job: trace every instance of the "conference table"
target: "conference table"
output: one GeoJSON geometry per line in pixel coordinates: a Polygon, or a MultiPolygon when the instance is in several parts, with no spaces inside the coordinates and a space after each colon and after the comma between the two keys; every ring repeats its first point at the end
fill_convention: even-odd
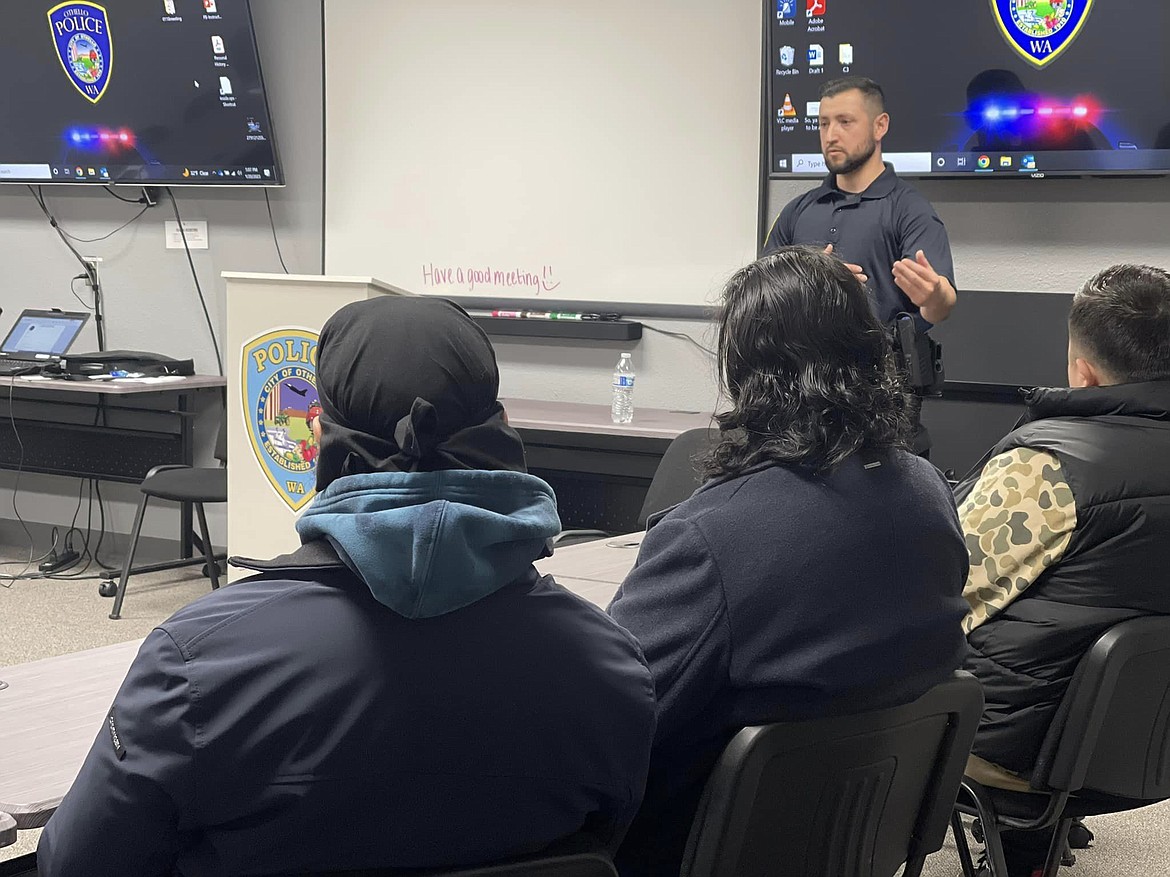
{"type": "MultiPolygon", "coordinates": [[[[0,669],[0,676],[8,685],[0,691],[0,846],[11,843],[16,829],[25,830],[44,826],[73,782],[104,720],[115,695],[141,643],[141,639],[0,669]],[[10,816],[13,825],[9,827],[4,815],[10,816]]],[[[641,533],[563,547],[536,564],[541,573],[553,575],[564,587],[604,608],[636,559],[641,533]]]]}
{"type": "Polygon", "coordinates": [[[635,407],[634,420],[629,424],[613,424],[609,405],[505,398],[501,399],[511,424],[523,438],[530,472],[546,480],[555,490],[563,526],[567,529],[598,529],[616,533],[635,530],[642,503],[661,458],[673,439],[687,430],[712,428],[714,421],[711,412],[635,407]]]}

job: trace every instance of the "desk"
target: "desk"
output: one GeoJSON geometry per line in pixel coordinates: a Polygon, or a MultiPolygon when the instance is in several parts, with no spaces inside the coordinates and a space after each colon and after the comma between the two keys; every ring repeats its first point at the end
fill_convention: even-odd
{"type": "Polygon", "coordinates": [[[0,670],[0,676],[9,686],[0,692],[0,812],[10,813],[19,829],[43,827],[69,789],[104,720],[115,695],[142,641],[134,641],[41,660],[0,670]]]}
{"type": "MultiPolygon", "coordinates": [[[[0,669],[0,676],[9,686],[0,691],[0,812],[11,814],[18,829],[43,827],[69,789],[106,716],[115,695],[142,641],[129,642],[0,669]]],[[[637,534],[575,545],[555,552],[554,556],[536,563],[541,573],[554,575],[563,586],[604,608],[637,557],[637,546],[643,534],[637,534]]]]}
{"type": "Polygon", "coordinates": [[[502,399],[511,424],[524,439],[530,472],[550,483],[556,492],[564,528],[596,528],[614,532],[627,532],[636,528],[638,513],[662,455],[676,435],[691,429],[713,427],[712,414],[636,407],[633,424],[612,424],[609,406],[577,403],[502,399]]]}
{"type": "Polygon", "coordinates": [[[551,575],[565,588],[603,608],[608,605],[617,589],[635,563],[644,532],[581,543],[555,551],[553,556],[536,562],[536,567],[542,574],[551,575]]]}
{"type": "MultiPolygon", "coordinates": [[[[216,394],[221,400],[226,381],[224,377],[200,375],[159,381],[71,381],[0,377],[0,468],[89,479],[139,484],[152,467],[169,464],[194,465],[194,420],[198,412],[197,395],[216,394]]],[[[184,558],[192,556],[190,504],[182,508],[181,549],[184,558]]]]}

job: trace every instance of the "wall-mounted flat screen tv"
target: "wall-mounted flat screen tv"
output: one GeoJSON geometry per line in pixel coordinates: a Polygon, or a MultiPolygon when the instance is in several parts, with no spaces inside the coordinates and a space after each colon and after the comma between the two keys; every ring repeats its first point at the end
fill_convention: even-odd
{"type": "Polygon", "coordinates": [[[29,184],[227,185],[232,186],[280,185],[282,180],[249,7],[247,0],[112,0],[60,3],[53,0],[17,0],[0,6],[0,181],[29,184]]]}
{"type": "Polygon", "coordinates": [[[1161,0],[829,0],[765,0],[769,22],[766,66],[769,100],[769,175],[775,177],[824,174],[819,137],[819,92],[826,81],[843,76],[866,76],[883,86],[892,122],[882,152],[901,174],[979,177],[1121,174],[1166,174],[1170,170],[1170,54],[1164,48],[1170,22],[1170,5],[1161,0]]]}

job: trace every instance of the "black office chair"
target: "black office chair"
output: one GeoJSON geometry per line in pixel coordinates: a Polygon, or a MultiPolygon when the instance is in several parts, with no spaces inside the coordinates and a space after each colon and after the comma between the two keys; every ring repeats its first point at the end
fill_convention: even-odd
{"type": "Polygon", "coordinates": [[[960,672],[909,705],[846,717],[744,728],[730,743],[710,776],[691,831],[680,874],[686,877],[891,877],[905,864],[904,877],[918,877],[927,855],[941,848],[983,704],[982,688],[972,675],[960,672]]]}
{"type": "MultiPolygon", "coordinates": [[[[667,510],[689,498],[702,483],[701,473],[697,463],[698,458],[719,439],[720,434],[717,429],[697,428],[678,434],[668,447],[657,467],[637,519],[638,530],[644,530],[650,515],[667,510]]],[[[592,529],[575,529],[564,531],[555,538],[554,542],[562,547],[619,535],[608,531],[592,529]]]]}
{"type": "Polygon", "coordinates": [[[682,433],[675,438],[668,447],[657,468],[638,517],[638,528],[645,529],[649,516],[673,507],[689,498],[702,483],[701,473],[697,460],[720,439],[719,429],[697,428],[682,433]]]}
{"type": "Polygon", "coordinates": [[[143,496],[138,507],[127,550],[116,587],[112,581],[115,571],[108,570],[103,574],[109,577],[98,589],[102,596],[114,596],[114,604],[109,619],[119,619],[130,575],[204,564],[213,589],[219,588],[219,562],[226,560],[225,554],[214,554],[204,509],[205,503],[227,503],[227,448],[226,429],[226,412],[217,435],[214,456],[224,465],[217,467],[189,467],[178,465],[157,466],[150,470],[140,485],[143,496]],[[151,497],[192,504],[197,515],[199,533],[192,533],[192,540],[203,556],[132,567],[148,503],[151,497]]]}
{"type": "Polygon", "coordinates": [[[1007,877],[999,830],[1042,830],[1055,826],[1044,877],[1056,877],[1073,818],[1135,809],[1170,798],[1170,617],[1145,617],[1124,622],[1106,631],[1083,657],[1043,744],[1030,784],[1039,794],[999,790],[964,778],[952,825],[964,872],[969,877],[975,873],[958,813],[977,816],[981,819],[988,867],[993,877],[1007,877]]]}

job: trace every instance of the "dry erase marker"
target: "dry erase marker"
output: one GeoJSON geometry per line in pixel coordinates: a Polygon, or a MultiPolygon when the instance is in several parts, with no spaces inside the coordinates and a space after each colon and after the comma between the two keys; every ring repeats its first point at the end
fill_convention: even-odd
{"type": "Polygon", "coordinates": [[[520,311],[500,310],[493,310],[490,315],[495,318],[499,318],[520,319],[524,317],[524,312],[520,311]]]}
{"type": "Polygon", "coordinates": [[[554,315],[549,312],[525,311],[522,315],[525,319],[548,320],[555,319],[554,315]]]}

